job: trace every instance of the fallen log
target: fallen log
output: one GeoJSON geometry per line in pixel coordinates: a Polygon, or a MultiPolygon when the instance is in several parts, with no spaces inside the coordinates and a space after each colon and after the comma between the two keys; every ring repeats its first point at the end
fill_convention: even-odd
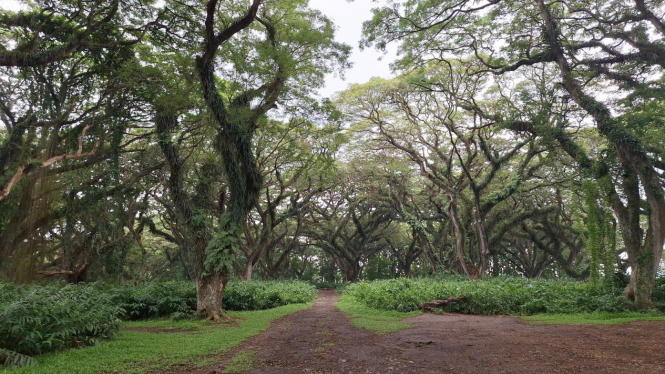
{"type": "Polygon", "coordinates": [[[54,270],[50,271],[38,271],[35,273],[46,276],[65,275],[70,275],[74,274],[74,271],[70,270],[54,270]]]}
{"type": "Polygon", "coordinates": [[[426,312],[430,312],[434,308],[442,308],[453,302],[462,302],[466,300],[466,296],[460,296],[462,297],[454,298],[450,298],[443,300],[436,300],[429,302],[423,303],[419,305],[419,309],[421,309],[426,312]]]}
{"type": "Polygon", "coordinates": [[[68,279],[68,283],[72,283],[76,284],[84,280],[84,279],[88,264],[83,264],[77,271],[67,270],[37,271],[36,273],[47,277],[59,275],[66,275],[68,279]]]}

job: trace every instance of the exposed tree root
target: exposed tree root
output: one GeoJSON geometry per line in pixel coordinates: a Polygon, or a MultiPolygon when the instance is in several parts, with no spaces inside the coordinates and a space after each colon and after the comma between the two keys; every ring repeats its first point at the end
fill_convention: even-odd
{"type": "Polygon", "coordinates": [[[453,302],[462,302],[467,300],[466,296],[462,296],[458,298],[450,298],[443,300],[436,300],[429,302],[420,304],[418,309],[421,309],[426,312],[430,312],[434,308],[442,308],[453,302]]]}
{"type": "Polygon", "coordinates": [[[215,311],[211,313],[208,313],[204,310],[198,312],[200,316],[206,316],[205,319],[215,323],[224,324],[231,323],[235,323],[239,322],[243,320],[242,318],[236,318],[231,316],[227,314],[222,311],[221,312],[215,311]]]}

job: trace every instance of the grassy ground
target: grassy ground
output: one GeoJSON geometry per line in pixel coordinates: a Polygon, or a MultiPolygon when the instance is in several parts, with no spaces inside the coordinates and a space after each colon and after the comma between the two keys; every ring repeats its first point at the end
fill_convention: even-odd
{"type": "MultiPolygon", "coordinates": [[[[421,315],[419,311],[404,313],[380,310],[366,307],[349,295],[343,295],[336,305],[341,311],[350,314],[355,326],[375,331],[381,333],[388,333],[412,327],[407,323],[400,320],[406,317],[421,315]]],[[[598,325],[619,324],[640,321],[665,321],[665,315],[658,312],[645,313],[637,312],[597,312],[593,313],[557,314],[541,314],[519,317],[531,324],[594,324],[598,325]]]]}
{"type": "Polygon", "coordinates": [[[212,363],[213,359],[205,359],[205,356],[222,352],[241,343],[242,341],[267,329],[271,321],[297,311],[307,308],[308,304],[293,304],[267,310],[243,312],[228,312],[231,317],[243,319],[236,324],[216,325],[203,321],[185,321],[175,322],[168,320],[157,320],[125,323],[116,340],[105,342],[93,347],[69,350],[37,357],[39,363],[37,367],[4,369],[3,373],[66,374],[123,373],[140,373],[165,369],[175,364],[186,364],[194,366],[201,366],[212,363]],[[126,331],[127,328],[146,328],[159,329],[159,332],[126,331]],[[168,329],[179,329],[169,333],[168,329]]]}
{"type": "Polygon", "coordinates": [[[408,313],[404,313],[393,311],[380,310],[369,308],[357,302],[350,296],[343,295],[335,305],[341,311],[349,314],[354,326],[374,331],[380,334],[384,334],[410,328],[411,324],[401,321],[403,318],[415,316],[422,314],[420,311],[416,311],[408,313]]]}
{"type": "Polygon", "coordinates": [[[240,352],[233,357],[229,362],[223,373],[224,374],[234,374],[241,373],[252,370],[254,361],[254,352],[240,352]]]}
{"type": "Polygon", "coordinates": [[[600,325],[619,324],[638,321],[665,321],[665,315],[658,313],[621,312],[623,313],[592,313],[570,314],[544,314],[521,317],[531,324],[593,324],[600,325]]]}

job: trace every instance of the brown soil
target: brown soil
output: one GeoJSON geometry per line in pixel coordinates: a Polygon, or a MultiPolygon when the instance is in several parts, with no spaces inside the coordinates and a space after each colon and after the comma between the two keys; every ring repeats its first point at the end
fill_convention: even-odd
{"type": "Polygon", "coordinates": [[[254,373],[616,373],[620,372],[641,373],[665,373],[665,322],[639,322],[620,325],[594,326],[553,325],[545,326],[527,325],[517,318],[450,314],[442,315],[427,314],[407,319],[414,327],[384,336],[352,326],[347,316],[334,307],[338,295],[331,291],[321,291],[313,307],[285,317],[275,322],[269,330],[245,341],[242,345],[220,357],[220,362],[204,368],[179,369],[176,373],[222,374],[226,364],[236,351],[255,351],[254,373]]]}

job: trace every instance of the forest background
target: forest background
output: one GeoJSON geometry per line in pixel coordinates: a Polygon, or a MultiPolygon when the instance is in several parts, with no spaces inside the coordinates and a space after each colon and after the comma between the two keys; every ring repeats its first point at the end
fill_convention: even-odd
{"type": "Polygon", "coordinates": [[[222,295],[230,279],[297,279],[322,284],[402,277],[454,275],[472,280],[500,276],[587,280],[596,288],[620,289],[636,309],[651,309],[665,238],[663,91],[663,5],[641,1],[553,3],[417,1],[380,3],[363,26],[362,47],[382,51],[394,44],[399,47],[392,77],[369,79],[323,100],[316,94],[329,74],[343,74],[350,66],[351,47],[336,40],[334,23],[303,0],[210,2],[95,1],[39,0],[22,12],[2,11],[0,119],[4,124],[0,157],[0,278],[17,284],[61,278],[73,283],[101,280],[137,284],[156,279],[196,281],[198,311],[215,320],[223,316],[222,295]]]}

